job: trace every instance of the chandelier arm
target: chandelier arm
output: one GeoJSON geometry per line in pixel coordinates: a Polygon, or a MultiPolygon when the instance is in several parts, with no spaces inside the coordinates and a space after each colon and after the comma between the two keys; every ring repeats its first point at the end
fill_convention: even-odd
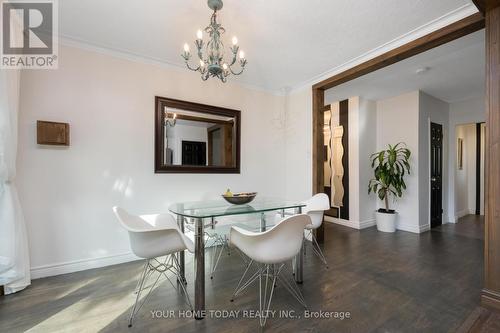
{"type": "Polygon", "coordinates": [[[188,61],[185,61],[185,63],[188,69],[192,70],[193,71],[199,71],[201,66],[198,65],[197,67],[191,67],[188,61]]]}
{"type": "Polygon", "coordinates": [[[232,54],[233,54],[231,62],[229,65],[229,66],[233,66],[236,63],[238,50],[239,48],[240,47],[236,45],[232,47],[231,48],[232,54]]]}
{"type": "Polygon", "coordinates": [[[202,72],[202,76],[201,77],[203,81],[205,81],[209,78],[209,74],[210,74],[207,70],[206,72],[202,72]]]}
{"type": "Polygon", "coordinates": [[[232,48],[231,49],[232,53],[233,51],[233,58],[231,60],[231,64],[230,62],[229,67],[233,66],[236,62],[236,60],[238,57],[238,50],[237,48],[232,48]],[[235,50],[235,49],[236,49],[236,53],[235,50]]]}
{"type": "Polygon", "coordinates": [[[234,70],[230,67],[229,66],[230,72],[234,75],[239,75],[243,73],[244,69],[244,67],[241,67],[240,71],[238,72],[232,71],[234,70]]]}

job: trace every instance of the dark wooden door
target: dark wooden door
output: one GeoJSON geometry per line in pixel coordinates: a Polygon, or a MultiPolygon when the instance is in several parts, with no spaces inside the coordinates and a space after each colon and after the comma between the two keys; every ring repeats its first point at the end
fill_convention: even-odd
{"type": "Polygon", "coordinates": [[[443,211],[442,206],[442,173],[443,151],[443,129],[441,124],[431,123],[431,136],[430,140],[431,162],[431,176],[430,180],[431,200],[430,214],[431,216],[431,228],[438,226],[442,224],[442,215],[443,211]]]}
{"type": "Polygon", "coordinates": [[[204,142],[186,141],[182,141],[182,165],[188,165],[195,166],[206,165],[206,143],[204,142]]]}

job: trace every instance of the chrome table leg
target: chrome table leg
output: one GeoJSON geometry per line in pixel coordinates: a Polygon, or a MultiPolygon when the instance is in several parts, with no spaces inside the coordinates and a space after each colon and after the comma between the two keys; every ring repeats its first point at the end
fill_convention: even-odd
{"type": "MultiPolygon", "coordinates": [[[[180,283],[188,284],[187,283],[187,281],[185,277],[185,252],[181,250],[178,254],[179,269],[179,273],[180,279],[178,279],[180,283]]],[[[178,226],[181,232],[184,233],[184,217],[180,215],[177,215],[177,220],[178,226]]]]}
{"type": "Polygon", "coordinates": [[[195,318],[198,319],[203,319],[205,310],[205,261],[204,226],[203,219],[197,218],[195,222],[195,300],[194,304],[195,318]]]}
{"type": "MultiPolygon", "coordinates": [[[[303,259],[304,253],[303,248],[305,245],[303,240],[302,243],[302,247],[301,249],[295,258],[295,269],[294,273],[295,277],[295,281],[300,284],[303,282],[303,259]]],[[[301,214],[303,208],[299,207],[295,210],[297,214],[301,214]]]]}

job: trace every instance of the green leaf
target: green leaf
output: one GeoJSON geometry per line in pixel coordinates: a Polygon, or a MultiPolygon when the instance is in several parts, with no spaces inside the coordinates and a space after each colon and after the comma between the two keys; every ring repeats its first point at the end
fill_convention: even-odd
{"type": "Polygon", "coordinates": [[[400,197],[403,195],[403,191],[407,189],[407,186],[404,180],[406,174],[410,174],[411,170],[409,160],[411,153],[404,142],[400,142],[394,145],[389,144],[387,149],[370,155],[371,166],[374,172],[374,178],[369,181],[368,188],[368,193],[375,192],[380,200],[384,200],[390,193],[396,197],[400,197]]]}

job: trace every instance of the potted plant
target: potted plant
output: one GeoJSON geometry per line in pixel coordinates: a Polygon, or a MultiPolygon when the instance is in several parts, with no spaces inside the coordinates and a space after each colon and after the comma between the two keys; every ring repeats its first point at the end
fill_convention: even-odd
{"type": "Polygon", "coordinates": [[[410,167],[409,160],[411,153],[404,143],[399,143],[393,146],[388,144],[388,149],[375,153],[371,155],[371,165],[374,170],[374,179],[369,180],[368,193],[377,193],[379,199],[384,201],[385,208],[380,208],[376,213],[377,230],[384,232],[394,232],[396,229],[397,212],[389,208],[389,196],[402,197],[404,189],[406,191],[406,184],[404,180],[405,175],[410,173],[410,167]]]}

